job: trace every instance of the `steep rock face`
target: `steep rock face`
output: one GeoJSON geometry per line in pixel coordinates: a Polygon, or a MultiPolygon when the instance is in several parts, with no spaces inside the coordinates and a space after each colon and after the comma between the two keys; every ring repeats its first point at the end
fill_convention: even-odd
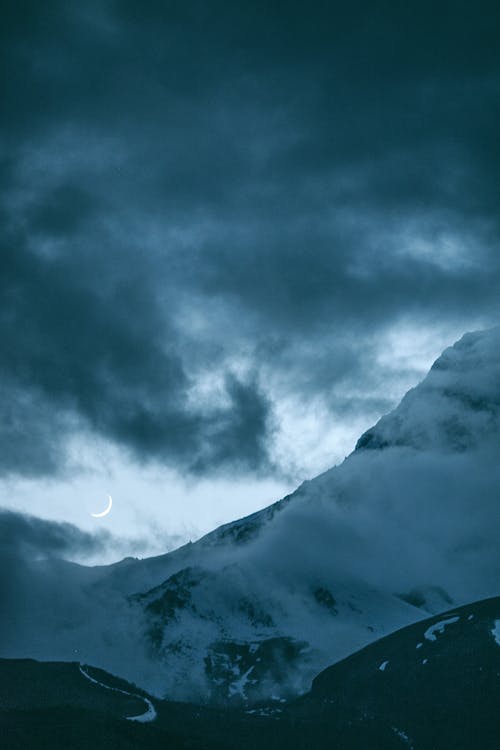
{"type": "Polygon", "coordinates": [[[25,624],[13,633],[8,655],[65,660],[77,658],[123,676],[157,695],[175,699],[237,703],[286,698],[306,690],[317,672],[389,632],[460,603],[498,594],[500,577],[500,424],[500,329],[467,335],[443,353],[422,383],[406,395],[401,404],[361,438],[356,449],[342,464],[303,484],[294,494],[262,511],[228,525],[168,555],[101,568],[90,577],[78,575],[67,612],[60,603],[45,622],[41,612],[34,632],[25,624]]]}

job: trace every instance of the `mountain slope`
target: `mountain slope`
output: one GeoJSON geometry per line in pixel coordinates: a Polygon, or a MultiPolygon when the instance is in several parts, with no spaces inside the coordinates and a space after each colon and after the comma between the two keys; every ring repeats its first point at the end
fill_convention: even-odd
{"type": "Polygon", "coordinates": [[[376,736],[393,733],[395,747],[423,750],[438,748],[496,750],[500,743],[500,598],[496,597],[457,608],[388,636],[329,668],[316,677],[309,693],[287,708],[284,717],[314,726],[314,732],[307,731],[307,741],[315,747],[331,747],[341,725],[365,725],[376,736]]]}
{"type": "Polygon", "coordinates": [[[97,682],[93,683],[82,672],[82,667],[76,663],[42,663],[31,660],[12,660],[0,659],[0,709],[4,711],[53,709],[64,705],[70,705],[75,708],[91,711],[101,711],[108,716],[118,718],[140,715],[144,712],[144,705],[141,697],[142,691],[112,676],[94,669],[89,671],[89,675],[93,680],[103,679],[112,690],[96,688],[97,682]]]}
{"type": "Polygon", "coordinates": [[[433,365],[427,376],[419,385],[408,392],[394,411],[380,419],[376,425],[362,435],[355,449],[382,449],[392,446],[404,446],[424,450],[443,450],[447,452],[458,452],[470,450],[481,446],[489,439],[497,440],[500,428],[500,327],[489,330],[465,334],[455,345],[446,349],[433,365]]]}
{"type": "Polygon", "coordinates": [[[114,750],[176,748],[236,750],[300,750],[340,748],[344,750],[434,750],[438,748],[497,750],[500,740],[500,596],[463,606],[407,627],[381,639],[317,675],[308,694],[285,705],[276,701],[245,710],[212,709],[192,704],[155,701],[156,717],[150,724],[139,724],[125,720],[132,706],[126,695],[103,688],[99,683],[142,696],[137,688],[99,670],[85,668],[98,681],[89,684],[78,664],[58,664],[0,660],[0,724],[4,750],[58,748],[114,748],[114,750]]]}
{"type": "MultiPolygon", "coordinates": [[[[160,727],[158,722],[147,724],[129,720],[130,715],[141,715],[144,709],[143,700],[148,699],[139,689],[109,674],[93,668],[82,668],[78,663],[39,663],[32,660],[0,660],[0,713],[1,745],[4,750],[54,750],[70,748],[74,750],[102,749],[131,750],[162,748],[207,748],[206,742],[197,741],[188,728],[180,729],[180,720],[176,731],[167,726],[160,727]]],[[[195,709],[189,708],[191,716],[195,709]]]]}
{"type": "Polygon", "coordinates": [[[32,564],[26,574],[30,616],[12,611],[12,625],[2,646],[2,654],[91,663],[121,675],[157,696],[246,706],[273,696],[282,700],[306,691],[315,673],[384,635],[454,605],[499,593],[500,567],[500,464],[497,459],[500,446],[500,329],[467,335],[440,357],[425,380],[405,397],[398,408],[361,437],[357,449],[341,465],[302,485],[295,493],[267,509],[230,524],[170,554],[142,561],[130,559],[116,565],[61,576],[60,563],[32,564]]]}

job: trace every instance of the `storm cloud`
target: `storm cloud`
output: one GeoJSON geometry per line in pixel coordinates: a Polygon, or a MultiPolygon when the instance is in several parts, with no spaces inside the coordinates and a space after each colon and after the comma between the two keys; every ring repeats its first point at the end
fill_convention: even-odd
{"type": "Polygon", "coordinates": [[[388,408],[390,400],[369,401],[384,373],[377,361],[377,342],[401,320],[425,327],[450,322],[468,328],[497,320],[500,285],[498,136],[500,68],[497,39],[499,11],[494,3],[384,4],[357,3],[348,10],[334,3],[176,3],[93,2],[12,4],[1,25],[3,115],[0,150],[2,286],[0,321],[2,405],[0,471],[5,475],[52,475],[67,467],[70,437],[79,433],[103,436],[140,461],[156,461],[195,475],[234,471],[262,474],[280,470],[271,449],[280,399],[289,395],[305,403],[318,396],[334,420],[388,408]],[[342,392],[345,382],[356,383],[368,400],[342,392]]]}
{"type": "Polygon", "coordinates": [[[37,517],[0,508],[0,549],[2,553],[16,554],[28,558],[75,555],[81,554],[86,555],[102,550],[105,545],[110,543],[111,537],[109,533],[102,531],[97,534],[90,534],[69,523],[63,523],[45,520],[37,517]]]}

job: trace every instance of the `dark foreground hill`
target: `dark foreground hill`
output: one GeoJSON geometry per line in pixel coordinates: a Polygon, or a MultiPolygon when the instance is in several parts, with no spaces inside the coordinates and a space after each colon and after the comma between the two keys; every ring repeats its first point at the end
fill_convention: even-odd
{"type": "MultiPolygon", "coordinates": [[[[459,608],[405,628],[380,640],[322,672],[314,681],[310,693],[290,705],[286,712],[300,723],[311,727],[310,739],[315,738],[311,747],[335,747],[340,725],[371,727],[373,738],[386,737],[380,744],[372,743],[366,747],[405,747],[417,750],[483,750],[500,748],[500,598],[496,597],[459,608]],[[389,745],[389,732],[399,741],[389,745]]],[[[346,741],[341,747],[359,747],[346,741]]]]}
{"type": "Polygon", "coordinates": [[[409,748],[416,750],[498,750],[500,746],[500,596],[463,606],[395,632],[323,671],[315,679],[309,693],[288,704],[274,702],[248,710],[217,709],[151,699],[141,690],[97,669],[86,668],[87,677],[76,663],[40,663],[29,660],[0,660],[0,721],[2,750],[88,750],[168,749],[220,750],[277,750],[295,748],[299,750],[385,750],[409,748]],[[143,723],[129,719],[143,715],[147,701],[153,702],[157,718],[143,723]]]}

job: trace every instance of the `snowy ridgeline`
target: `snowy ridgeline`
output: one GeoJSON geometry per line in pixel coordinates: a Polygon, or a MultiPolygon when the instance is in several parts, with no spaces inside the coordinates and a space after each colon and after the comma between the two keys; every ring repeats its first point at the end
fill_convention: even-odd
{"type": "MultiPolygon", "coordinates": [[[[399,407],[361,437],[357,449],[343,464],[302,485],[292,496],[268,509],[224,527],[196,543],[164,556],[95,570],[68,567],[63,576],[48,564],[30,572],[24,583],[21,570],[18,585],[29,587],[32,610],[15,614],[22,626],[9,632],[4,654],[73,661],[76,650],[79,659],[125,677],[153,694],[184,700],[251,702],[275,697],[279,700],[306,690],[317,672],[385,634],[451,607],[499,593],[500,567],[500,523],[498,497],[500,464],[496,459],[500,442],[500,330],[487,332],[467,335],[436,362],[426,379],[405,397],[399,407]],[[45,592],[57,582],[57,600],[45,592]],[[68,627],[68,610],[75,616],[68,627]]],[[[442,632],[436,624],[425,636],[430,641],[442,632]]],[[[454,626],[451,619],[441,627],[454,626]]]]}

